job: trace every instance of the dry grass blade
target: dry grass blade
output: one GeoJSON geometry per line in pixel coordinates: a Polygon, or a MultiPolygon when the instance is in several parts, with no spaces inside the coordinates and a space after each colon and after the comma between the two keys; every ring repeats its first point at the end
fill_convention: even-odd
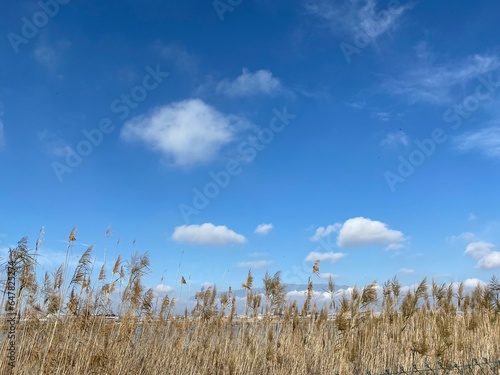
{"type": "MultiPolygon", "coordinates": [[[[181,298],[178,310],[185,313],[180,316],[175,310],[176,300],[168,296],[158,297],[145,281],[149,268],[149,256],[136,253],[124,268],[119,256],[113,266],[113,281],[105,283],[105,266],[101,267],[98,275],[92,275],[90,248],[80,259],[70,288],[64,288],[64,265],[53,272],[45,272],[45,278],[36,277],[35,262],[28,267],[19,261],[19,291],[33,290],[33,296],[22,299],[19,308],[16,355],[18,359],[15,374],[109,374],[219,374],[223,375],[268,374],[278,375],[374,373],[431,373],[498,374],[500,346],[500,285],[495,275],[486,286],[481,284],[471,291],[463,285],[447,284],[439,285],[433,280],[430,290],[425,279],[407,293],[395,277],[379,288],[375,281],[362,288],[355,287],[343,293],[329,315],[327,305],[336,296],[334,283],[331,277],[323,293],[315,293],[311,275],[303,300],[307,302],[301,317],[298,307],[302,301],[287,300],[280,273],[266,274],[263,280],[264,293],[259,293],[250,270],[241,291],[228,290],[219,294],[215,285],[195,293],[195,301],[181,298]],[[116,317],[112,312],[116,306],[108,301],[118,282],[120,286],[115,303],[123,302],[116,317]],[[246,293],[245,311],[251,309],[253,318],[237,316],[238,299],[242,305],[246,293]],[[383,297],[380,312],[372,313],[377,307],[377,292],[381,289],[383,297]],[[101,279],[103,286],[91,287],[91,281],[101,279]],[[428,293],[432,293],[436,303],[429,304],[428,293]],[[459,307],[464,314],[453,313],[459,307]],[[491,358],[474,362],[473,358],[491,358]]],[[[12,253],[13,258],[29,260],[28,240],[22,240],[12,253]]],[[[7,362],[1,360],[0,374],[8,373],[7,362]]],[[[0,350],[7,353],[8,339],[0,342],[0,350]]]]}

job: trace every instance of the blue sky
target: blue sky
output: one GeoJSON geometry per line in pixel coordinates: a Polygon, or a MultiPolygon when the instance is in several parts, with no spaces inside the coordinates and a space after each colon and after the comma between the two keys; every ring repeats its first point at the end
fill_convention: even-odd
{"type": "Polygon", "coordinates": [[[65,244],[72,227],[78,227],[75,258],[93,243],[97,263],[148,250],[153,267],[146,284],[180,297],[180,276],[187,278],[191,295],[205,283],[216,283],[219,288],[239,287],[251,267],[258,286],[265,271],[281,271],[285,283],[307,283],[314,261],[318,259],[322,278],[332,275],[338,285],[364,285],[376,279],[380,284],[396,275],[408,286],[427,276],[443,282],[488,280],[500,267],[499,161],[500,157],[500,47],[498,41],[500,3],[486,0],[445,2],[382,0],[325,1],[321,0],[263,1],[128,1],[116,2],[46,0],[14,2],[0,17],[2,39],[0,43],[0,247],[2,255],[22,237],[28,235],[33,246],[42,225],[45,233],[40,254],[41,267],[50,271],[64,259],[65,244]],[[104,235],[111,225],[113,236],[104,235]]]}

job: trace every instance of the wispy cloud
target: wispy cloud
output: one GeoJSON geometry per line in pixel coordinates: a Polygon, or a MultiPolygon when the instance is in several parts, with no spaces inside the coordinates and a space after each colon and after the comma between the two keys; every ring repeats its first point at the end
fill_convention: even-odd
{"type": "Polygon", "coordinates": [[[458,151],[463,152],[477,152],[489,158],[493,158],[497,159],[500,158],[500,125],[484,128],[475,132],[469,132],[455,138],[455,145],[458,151]]]}
{"type": "Polygon", "coordinates": [[[322,239],[323,238],[327,237],[331,234],[338,231],[341,227],[342,225],[338,223],[334,223],[336,224],[328,225],[327,227],[323,227],[323,226],[317,228],[315,233],[310,239],[311,241],[316,242],[322,239]]]}
{"type": "Polygon", "coordinates": [[[267,223],[263,223],[263,224],[258,225],[255,230],[254,233],[262,235],[267,235],[273,228],[273,224],[271,223],[265,224],[267,223]]]}
{"type": "Polygon", "coordinates": [[[44,129],[37,133],[38,140],[47,153],[52,156],[59,157],[63,157],[67,156],[70,152],[70,148],[69,144],[65,141],[58,135],[52,132],[51,133],[48,129],[44,129]]]}
{"type": "Polygon", "coordinates": [[[275,95],[284,89],[279,79],[275,78],[271,72],[267,70],[259,70],[253,73],[244,68],[242,74],[232,81],[226,79],[218,83],[216,90],[217,92],[230,97],[244,97],[258,94],[275,95]]]}
{"type": "Polygon", "coordinates": [[[309,262],[324,261],[329,261],[332,263],[334,263],[347,256],[347,254],[343,253],[327,252],[323,253],[319,252],[313,252],[315,251],[311,252],[306,256],[305,261],[309,262]]]}
{"type": "Polygon", "coordinates": [[[390,30],[394,30],[398,25],[398,21],[404,12],[414,7],[415,3],[411,2],[395,7],[388,7],[384,8],[387,4],[381,1],[371,0],[334,1],[326,0],[307,0],[305,3],[305,9],[308,14],[323,19],[334,34],[348,34],[353,36],[362,33],[366,34],[371,38],[376,38],[384,34],[390,30]]]}
{"type": "Polygon", "coordinates": [[[375,117],[382,121],[389,121],[391,119],[391,115],[393,115],[389,112],[378,112],[374,113],[374,115],[375,117]]]}
{"type": "Polygon", "coordinates": [[[466,247],[465,254],[469,255],[473,258],[478,260],[476,267],[482,269],[487,269],[500,268],[500,252],[493,250],[495,247],[495,245],[491,243],[480,241],[471,243],[466,247]]]}
{"type": "Polygon", "coordinates": [[[406,240],[402,232],[388,228],[387,225],[381,222],[362,217],[357,217],[348,220],[345,222],[340,230],[337,242],[338,246],[343,247],[374,245],[384,245],[387,250],[394,250],[404,247],[406,240]]]}
{"type": "Polygon", "coordinates": [[[421,102],[425,102],[443,105],[458,99],[462,93],[463,87],[475,79],[482,75],[494,72],[500,67],[500,56],[491,54],[475,54],[458,61],[451,60],[439,63],[436,62],[436,57],[430,52],[425,44],[421,44],[417,46],[417,61],[409,70],[397,77],[387,79],[382,85],[391,95],[400,95],[406,97],[410,103],[421,102]]]}
{"type": "Polygon", "coordinates": [[[409,139],[406,133],[402,131],[397,131],[399,132],[392,132],[387,134],[380,144],[385,147],[394,147],[399,145],[408,146],[409,144],[409,139]]]}
{"type": "Polygon", "coordinates": [[[242,244],[246,242],[246,238],[242,235],[237,233],[225,226],[216,226],[211,223],[205,223],[201,225],[184,225],[176,227],[171,237],[175,241],[181,243],[189,243],[199,245],[219,245],[238,244],[242,244]]]}
{"type": "Polygon", "coordinates": [[[46,38],[40,38],[40,41],[33,51],[33,56],[36,61],[43,66],[50,70],[54,70],[59,67],[62,61],[63,57],[67,50],[71,47],[71,43],[66,40],[61,40],[57,42],[49,43],[46,38]]]}
{"type": "Polygon", "coordinates": [[[158,42],[157,46],[160,50],[160,53],[162,57],[173,64],[176,70],[192,74],[196,73],[198,70],[198,64],[196,58],[190,53],[181,45],[173,43],[171,43],[164,45],[158,42]]]}
{"type": "Polygon", "coordinates": [[[237,116],[224,114],[199,99],[192,99],[174,103],[158,108],[149,115],[136,117],[126,123],[121,131],[121,138],[126,141],[140,141],[154,150],[158,151],[171,160],[173,159],[173,164],[182,167],[190,167],[200,164],[205,164],[213,160],[218,154],[222,147],[235,140],[237,134],[249,124],[246,120],[237,116]]]}
{"type": "Polygon", "coordinates": [[[473,241],[476,237],[477,236],[473,233],[471,232],[464,232],[459,235],[454,235],[447,237],[446,236],[446,241],[451,242],[455,242],[458,240],[469,242],[473,241]]]}
{"type": "Polygon", "coordinates": [[[398,272],[402,274],[411,274],[415,272],[415,270],[407,268],[403,268],[398,271],[398,272]]]}
{"type": "Polygon", "coordinates": [[[474,221],[478,219],[476,215],[474,213],[470,213],[468,217],[468,221],[474,221]]]}
{"type": "Polygon", "coordinates": [[[256,269],[266,267],[272,264],[273,264],[273,262],[269,260],[258,260],[256,261],[245,261],[238,263],[238,267],[243,268],[256,269]]]}

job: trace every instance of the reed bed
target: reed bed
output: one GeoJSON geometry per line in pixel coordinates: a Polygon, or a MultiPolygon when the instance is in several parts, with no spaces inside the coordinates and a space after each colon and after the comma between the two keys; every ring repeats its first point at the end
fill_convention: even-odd
{"type": "MultiPolygon", "coordinates": [[[[119,257],[108,268],[105,264],[93,277],[91,247],[83,254],[75,270],[70,275],[67,262],[52,274],[45,274],[42,284],[38,282],[36,260],[39,244],[29,250],[26,237],[10,252],[9,261],[15,265],[16,283],[16,344],[15,367],[9,366],[7,356],[9,341],[2,334],[0,374],[207,374],[322,374],[382,373],[387,369],[396,373],[400,367],[440,363],[443,367],[472,362],[473,358],[487,358],[492,361],[500,360],[500,284],[494,275],[487,286],[479,286],[466,294],[463,285],[440,285],[426,279],[404,294],[396,277],[379,286],[374,282],[362,288],[354,288],[350,294],[336,295],[334,282],[330,280],[328,288],[332,297],[330,305],[318,307],[314,302],[314,282],[310,281],[305,302],[288,301],[279,272],[272,276],[267,273],[262,281],[265,293],[254,293],[254,280],[250,270],[242,287],[247,290],[244,317],[236,316],[236,299],[231,289],[221,292],[212,287],[196,292],[196,307],[180,316],[174,316],[175,299],[165,296],[159,301],[151,289],[145,289],[143,278],[150,268],[148,254],[135,254],[126,262],[119,257]],[[111,295],[119,295],[119,321],[107,317],[113,303],[111,295]]],[[[76,238],[74,229],[69,236],[68,252],[76,238]]],[[[7,316],[3,315],[3,333],[7,330],[7,316]]],[[[5,292],[1,306],[6,304],[5,292]]],[[[319,269],[317,262],[312,273],[319,269]]]]}

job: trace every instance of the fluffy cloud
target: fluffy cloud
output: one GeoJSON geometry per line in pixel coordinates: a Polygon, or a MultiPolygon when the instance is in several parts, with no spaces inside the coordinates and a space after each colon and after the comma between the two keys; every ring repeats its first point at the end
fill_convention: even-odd
{"type": "MultiPolygon", "coordinates": [[[[321,292],[317,291],[312,291],[312,298],[317,305],[321,308],[325,304],[329,304],[331,301],[331,297],[330,293],[325,291],[321,292]]],[[[299,305],[303,303],[307,294],[307,290],[300,291],[296,290],[292,290],[294,291],[289,291],[286,295],[287,299],[296,301],[299,305]]],[[[336,293],[333,294],[336,295],[336,293]]]]}
{"type": "Polygon", "coordinates": [[[174,288],[168,285],[160,284],[155,287],[155,291],[158,293],[169,293],[175,290],[174,289],[174,288]]]}
{"type": "Polygon", "coordinates": [[[463,283],[464,287],[468,289],[473,289],[479,285],[483,287],[487,285],[487,283],[479,279],[475,278],[470,278],[463,281],[463,283]]]}
{"type": "Polygon", "coordinates": [[[215,158],[222,147],[234,140],[237,133],[243,128],[247,126],[247,122],[243,119],[233,115],[225,115],[198,99],[191,99],[170,104],[159,108],[149,115],[136,117],[126,123],[123,128],[121,134],[122,139],[126,141],[139,141],[170,158],[179,166],[188,167],[198,164],[206,164],[215,158]]]}
{"type": "Polygon", "coordinates": [[[247,261],[238,263],[238,267],[243,268],[249,268],[254,269],[266,267],[272,264],[274,262],[267,260],[259,260],[257,261],[247,261]]]}
{"type": "Polygon", "coordinates": [[[254,233],[262,235],[265,235],[269,233],[273,228],[273,224],[270,223],[268,224],[263,223],[263,224],[258,225],[254,232],[254,233]]]}
{"type": "Polygon", "coordinates": [[[332,233],[336,232],[340,229],[342,225],[338,223],[336,223],[332,225],[328,225],[325,229],[325,227],[319,227],[317,228],[315,234],[309,239],[314,242],[321,240],[323,238],[327,237],[332,233]]]}
{"type": "Polygon", "coordinates": [[[494,251],[495,245],[487,242],[479,241],[471,243],[466,247],[465,254],[469,255],[473,258],[478,260],[476,267],[482,269],[491,269],[500,267],[500,251],[494,251]]]}
{"type": "Polygon", "coordinates": [[[334,263],[348,255],[344,253],[325,252],[327,253],[313,252],[311,252],[306,256],[305,261],[312,262],[316,262],[317,260],[322,261],[330,261],[334,263]]]}
{"type": "Polygon", "coordinates": [[[455,138],[455,145],[459,152],[477,152],[487,157],[492,158],[500,159],[500,126],[494,126],[488,127],[475,132],[469,132],[455,138]]]}
{"type": "Polygon", "coordinates": [[[362,217],[358,217],[347,220],[340,230],[337,241],[338,246],[343,247],[370,245],[385,245],[387,250],[391,250],[398,249],[404,246],[405,238],[402,232],[395,230],[389,229],[386,224],[381,222],[372,220],[362,217]]]}
{"type": "Polygon", "coordinates": [[[217,245],[238,244],[242,244],[246,242],[246,238],[242,235],[235,232],[224,226],[216,226],[211,223],[205,223],[201,225],[184,225],[176,227],[171,237],[175,241],[181,243],[188,243],[200,245],[217,245]]]}
{"type": "Polygon", "coordinates": [[[249,96],[257,94],[261,94],[272,95],[276,94],[282,90],[282,86],[279,79],[275,78],[269,70],[259,70],[253,73],[244,68],[242,74],[233,81],[226,80],[220,81],[216,88],[216,91],[230,97],[240,97],[249,96]]]}

